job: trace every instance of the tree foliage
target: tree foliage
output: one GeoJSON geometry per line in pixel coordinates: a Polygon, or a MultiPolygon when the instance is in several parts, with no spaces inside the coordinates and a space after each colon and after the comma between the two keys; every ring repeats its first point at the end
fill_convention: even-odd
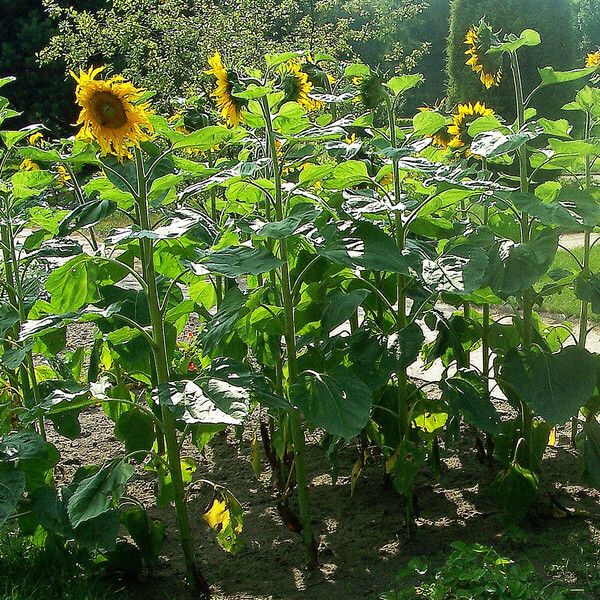
{"type": "MultiPolygon", "coordinates": [[[[510,69],[506,58],[504,64],[504,76],[500,86],[485,90],[481,84],[478,77],[466,64],[464,37],[471,26],[478,23],[483,16],[495,31],[520,33],[523,29],[534,29],[541,34],[542,44],[535,48],[527,48],[521,56],[523,79],[529,82],[540,81],[536,69],[551,65],[560,70],[565,70],[578,66],[577,45],[573,10],[569,0],[452,0],[448,51],[448,100],[450,104],[483,100],[506,118],[514,118],[514,102],[510,69]]],[[[535,108],[547,115],[554,115],[573,93],[567,87],[551,88],[536,97],[535,108]]]]}
{"type": "Polygon", "coordinates": [[[204,67],[209,56],[216,50],[224,51],[226,62],[256,65],[264,54],[290,50],[306,50],[312,53],[326,53],[340,58],[363,57],[370,63],[384,63],[387,68],[398,70],[413,65],[422,51],[423,43],[409,39],[404,24],[425,7],[414,0],[373,0],[369,2],[332,0],[317,2],[310,0],[214,0],[204,3],[187,0],[138,0],[108,0],[103,8],[97,11],[78,10],[70,6],[65,7],[55,0],[42,0],[52,19],[58,23],[58,31],[41,55],[44,65],[63,60],[68,68],[105,63],[144,86],[155,90],[159,101],[196,92],[202,85],[204,67]]]}

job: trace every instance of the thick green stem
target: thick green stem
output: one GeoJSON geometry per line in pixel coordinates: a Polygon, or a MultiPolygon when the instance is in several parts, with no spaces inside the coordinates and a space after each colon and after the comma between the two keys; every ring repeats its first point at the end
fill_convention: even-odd
{"type": "MultiPolygon", "coordinates": [[[[5,248],[4,260],[6,280],[9,285],[9,299],[18,312],[20,325],[27,321],[24,299],[24,295],[21,278],[19,274],[19,265],[10,215],[10,209],[7,207],[7,224],[2,227],[2,241],[5,248]]],[[[28,351],[25,356],[25,367],[20,368],[23,395],[26,400],[31,390],[33,393],[34,405],[37,406],[42,402],[38,384],[32,352],[28,351]]],[[[46,439],[44,420],[41,416],[38,420],[38,431],[44,440],[46,439]]]]}
{"type": "MultiPolygon", "coordinates": [[[[525,123],[525,103],[521,76],[517,54],[513,52],[510,54],[515,94],[518,130],[521,130],[525,123]]],[[[533,337],[533,288],[524,291],[522,301],[522,336],[523,346],[526,350],[531,344],[533,337]]],[[[522,409],[522,436],[525,441],[525,453],[521,460],[526,467],[530,466],[531,460],[531,434],[533,418],[532,412],[528,405],[523,402],[522,409]]],[[[529,193],[528,154],[525,143],[518,149],[520,192],[529,193]]],[[[523,212],[520,217],[521,243],[526,243],[530,241],[530,227],[529,216],[523,212]]]]}
{"type": "MultiPolygon", "coordinates": [[[[317,549],[313,532],[309,503],[309,499],[305,460],[305,439],[300,412],[293,406],[290,410],[290,423],[295,461],[294,459],[297,490],[303,540],[306,549],[309,566],[314,567],[317,563],[317,549]]],[[[297,360],[295,314],[290,278],[289,260],[286,239],[279,243],[279,252],[282,263],[280,271],[282,301],[285,315],[285,338],[287,354],[288,386],[292,385],[298,377],[297,360]]],[[[263,98],[261,102],[272,163],[275,189],[275,218],[281,221],[284,217],[281,175],[271,118],[271,114],[267,99],[263,98]]]]}
{"type": "MultiPolygon", "coordinates": [[[[161,416],[163,424],[169,470],[171,476],[176,515],[182,549],[190,586],[195,597],[206,599],[210,598],[210,589],[197,565],[185,494],[181,465],[181,459],[175,417],[167,406],[162,406],[161,416]]],[[[147,286],[148,301],[153,340],[153,353],[158,386],[169,384],[170,379],[169,364],[163,319],[160,308],[160,300],[156,283],[156,274],[154,264],[154,244],[152,239],[144,238],[140,240],[141,257],[144,265],[143,271],[147,286]]],[[[135,153],[138,184],[137,202],[141,228],[150,231],[151,227],[147,195],[147,184],[141,151],[137,148],[135,153]]]]}
{"type": "MultiPolygon", "coordinates": [[[[577,345],[585,349],[586,345],[588,331],[589,303],[582,299],[580,309],[580,318],[577,345]]],[[[585,277],[589,275],[590,265],[591,241],[591,229],[586,228],[584,234],[584,239],[582,269],[582,273],[585,277]]],[[[585,190],[590,193],[592,184],[591,169],[591,157],[586,156],[584,169],[585,177],[585,190]]],[[[572,418],[571,423],[572,427],[571,434],[571,444],[575,448],[578,429],[578,415],[572,418]]],[[[591,129],[591,115],[586,113],[584,132],[583,139],[588,140],[591,129]]]]}
{"type": "MultiPolygon", "coordinates": [[[[407,370],[401,352],[401,336],[407,324],[407,298],[406,294],[407,278],[401,274],[396,275],[396,298],[397,304],[396,323],[398,340],[396,373],[397,379],[397,397],[398,431],[400,440],[403,441],[408,438],[410,431],[410,412],[407,370]]],[[[414,508],[414,495],[412,488],[410,492],[406,494],[406,519],[409,536],[413,537],[415,533],[414,508]]],[[[405,229],[402,220],[402,214],[398,210],[395,217],[395,230],[397,247],[402,252],[405,248],[405,229]]],[[[388,100],[387,108],[391,147],[396,148],[397,142],[396,126],[394,114],[394,101],[388,100]]],[[[399,204],[401,196],[400,169],[397,158],[392,158],[392,169],[395,203],[399,204]]]]}

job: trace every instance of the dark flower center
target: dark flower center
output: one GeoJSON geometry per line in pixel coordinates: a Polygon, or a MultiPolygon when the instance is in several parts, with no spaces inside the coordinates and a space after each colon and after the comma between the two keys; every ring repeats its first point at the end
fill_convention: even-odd
{"type": "Polygon", "coordinates": [[[122,103],[118,97],[109,92],[97,92],[90,100],[92,111],[96,120],[101,126],[113,129],[118,129],[127,123],[127,116],[122,103]]]}

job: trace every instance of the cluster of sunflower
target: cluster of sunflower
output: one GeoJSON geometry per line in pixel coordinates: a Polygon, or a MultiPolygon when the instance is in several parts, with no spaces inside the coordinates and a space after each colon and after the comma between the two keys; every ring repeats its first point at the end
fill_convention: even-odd
{"type": "MultiPolygon", "coordinates": [[[[210,69],[205,72],[215,77],[216,81],[216,87],[211,94],[224,121],[231,126],[237,126],[243,119],[243,111],[248,105],[248,101],[244,98],[237,96],[236,93],[244,90],[244,82],[236,71],[225,68],[220,53],[216,52],[209,60],[210,69]]],[[[309,96],[313,91],[321,70],[309,61],[302,63],[298,60],[291,60],[279,67],[277,74],[277,85],[284,93],[283,102],[296,102],[308,111],[313,111],[322,108],[323,103],[309,96]]]]}
{"type": "MultiPolygon", "coordinates": [[[[64,165],[58,165],[55,167],[56,181],[56,185],[60,188],[64,187],[72,178],[64,165]]],[[[33,147],[38,147],[43,148],[46,144],[43,133],[39,131],[32,134],[28,137],[28,144],[33,147]]],[[[37,171],[41,169],[39,165],[34,161],[26,157],[20,164],[18,168],[22,171],[37,171]]]]}

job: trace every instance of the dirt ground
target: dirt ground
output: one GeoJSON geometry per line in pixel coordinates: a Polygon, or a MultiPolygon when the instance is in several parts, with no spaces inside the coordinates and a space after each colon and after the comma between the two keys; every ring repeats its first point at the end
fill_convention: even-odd
{"type": "MultiPolygon", "coordinates": [[[[201,517],[213,495],[208,487],[194,486],[189,501],[198,554],[206,576],[214,588],[216,598],[231,600],[264,600],[269,599],[352,600],[375,599],[380,593],[394,588],[397,571],[416,555],[435,565],[441,563],[451,550],[450,543],[457,540],[495,545],[512,558],[531,560],[542,576],[584,586],[576,566],[579,560],[593,559],[600,539],[600,493],[585,487],[578,474],[578,458],[569,446],[568,430],[562,431],[555,447],[549,448],[544,465],[544,489],[555,490],[564,504],[582,511],[582,516],[559,519],[539,517],[526,524],[526,539],[521,543],[503,541],[500,517],[490,491],[495,469],[478,463],[474,450],[475,432],[465,430],[457,448],[442,451],[444,469],[438,481],[424,470],[420,478],[417,493],[419,513],[416,541],[408,541],[403,525],[403,501],[384,481],[382,464],[369,463],[354,492],[350,492],[349,475],[357,452],[349,447],[340,457],[340,476],[334,485],[318,435],[309,436],[307,452],[313,518],[320,545],[320,568],[315,574],[304,571],[300,536],[287,530],[279,519],[267,464],[259,480],[255,478],[248,456],[248,443],[241,446],[231,431],[217,439],[202,457],[191,447],[183,452],[199,461],[196,476],[226,485],[244,505],[244,549],[233,557],[223,552],[201,517]]],[[[139,470],[127,492],[142,501],[154,516],[166,520],[168,534],[159,570],[127,585],[133,600],[171,600],[189,598],[185,590],[183,568],[172,511],[155,507],[152,477],[139,470]]],[[[81,414],[83,437],[72,442],[51,434],[51,439],[60,448],[66,481],[82,464],[97,464],[120,452],[120,444],[114,436],[112,424],[98,408],[81,414]]],[[[584,593],[583,598],[600,597],[584,593]]],[[[253,432],[247,428],[245,439],[253,432]]]]}

